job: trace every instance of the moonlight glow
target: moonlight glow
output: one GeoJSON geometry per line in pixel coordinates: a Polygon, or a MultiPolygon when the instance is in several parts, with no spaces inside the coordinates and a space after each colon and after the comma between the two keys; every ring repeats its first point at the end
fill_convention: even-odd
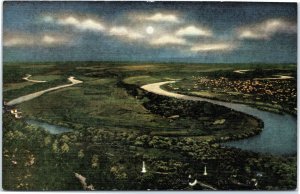
{"type": "Polygon", "coordinates": [[[153,34],[154,30],[152,26],[148,26],[146,29],[146,32],[149,34],[153,34]]]}

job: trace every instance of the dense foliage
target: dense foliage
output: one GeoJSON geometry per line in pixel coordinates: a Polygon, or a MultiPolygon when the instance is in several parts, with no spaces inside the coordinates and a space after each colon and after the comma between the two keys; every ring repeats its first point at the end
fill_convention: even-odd
{"type": "MultiPolygon", "coordinates": [[[[167,64],[159,64],[151,68],[142,68],[138,65],[118,64],[89,62],[71,63],[47,64],[52,67],[42,66],[35,66],[37,75],[58,76],[62,78],[73,75],[84,81],[83,84],[49,93],[17,106],[23,112],[24,118],[16,120],[7,110],[3,115],[3,189],[8,190],[81,190],[93,188],[97,190],[206,190],[213,188],[220,190],[290,190],[296,188],[296,156],[276,156],[254,153],[238,149],[222,147],[219,143],[231,139],[240,139],[261,133],[262,124],[259,119],[215,105],[209,103],[178,100],[151,94],[139,89],[139,84],[158,81],[170,77],[181,76],[186,78],[192,76],[196,70],[207,71],[211,67],[212,72],[225,66],[211,65],[196,66],[192,65],[178,65],[176,69],[167,64]],[[71,132],[54,135],[41,128],[26,124],[27,117],[33,119],[70,128],[71,132]],[[190,174],[203,184],[192,187],[188,185],[190,174]],[[85,177],[88,188],[83,186],[75,173],[85,177]],[[147,173],[141,173],[143,160],[146,165],[147,173]],[[208,175],[202,175],[206,165],[208,175]]],[[[8,91],[15,92],[29,93],[44,86],[37,84],[31,86],[23,85],[13,85],[18,81],[10,78],[4,78],[8,91]]],[[[27,71],[21,66],[19,72],[16,76],[23,76],[23,72],[29,74],[36,74],[27,71]]],[[[48,86],[59,84],[60,79],[49,81],[48,86]]],[[[13,69],[20,66],[16,65],[6,69],[11,73],[13,69]]],[[[4,92],[4,98],[8,98],[9,93],[4,92]]]]}

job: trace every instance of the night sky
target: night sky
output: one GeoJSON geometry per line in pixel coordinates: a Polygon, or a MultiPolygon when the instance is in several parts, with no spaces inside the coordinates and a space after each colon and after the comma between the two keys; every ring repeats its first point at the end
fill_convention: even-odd
{"type": "Polygon", "coordinates": [[[3,10],[3,60],[28,62],[35,61],[136,61],[222,63],[296,63],[297,59],[297,3],[223,3],[183,2],[4,2],[3,10]]]}

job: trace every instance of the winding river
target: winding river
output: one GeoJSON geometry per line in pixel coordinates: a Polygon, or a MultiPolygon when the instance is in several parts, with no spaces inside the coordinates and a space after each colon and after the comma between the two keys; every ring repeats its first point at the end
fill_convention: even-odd
{"type": "MultiPolygon", "coordinates": [[[[149,84],[140,87],[145,90],[156,94],[185,100],[200,101],[204,101],[227,107],[233,110],[239,111],[260,118],[264,123],[264,130],[258,135],[245,139],[223,143],[223,145],[230,146],[246,150],[263,153],[267,153],[275,155],[288,155],[297,153],[297,118],[288,114],[278,114],[260,110],[244,104],[240,104],[209,99],[193,96],[179,94],[163,90],[160,86],[170,83],[173,83],[177,81],[166,81],[157,83],[149,84]]],[[[37,97],[47,92],[71,86],[77,84],[82,83],[82,81],[77,80],[70,76],[69,80],[73,83],[47,89],[45,90],[20,97],[9,102],[9,105],[19,104],[20,103],[37,97]]],[[[29,124],[41,127],[53,134],[57,134],[71,131],[69,129],[32,120],[27,120],[29,124]]]]}
{"type": "Polygon", "coordinates": [[[22,78],[24,80],[35,83],[44,83],[48,81],[38,80],[28,79],[33,75],[28,74],[27,76],[22,78]]]}
{"type": "Polygon", "coordinates": [[[175,81],[166,81],[162,82],[144,85],[141,88],[149,92],[164,96],[173,97],[179,99],[197,101],[204,101],[223,106],[227,107],[233,110],[239,111],[260,118],[264,123],[264,127],[262,132],[258,135],[248,138],[235,141],[226,142],[223,145],[229,146],[251,151],[262,153],[267,153],[275,155],[282,155],[297,154],[297,120],[294,116],[287,114],[282,115],[265,111],[260,110],[249,106],[249,105],[226,102],[209,99],[198,97],[179,94],[163,90],[160,86],[165,84],[177,82],[175,81]]]}
{"type": "Polygon", "coordinates": [[[77,80],[72,76],[67,79],[72,83],[68,84],[62,85],[50,88],[37,92],[32,93],[24,96],[19,97],[8,102],[7,105],[10,106],[22,103],[23,102],[31,100],[44,94],[48,92],[64,88],[72,86],[78,84],[83,83],[82,81],[78,80],[77,80]]]}
{"type": "MultiPolygon", "coordinates": [[[[22,103],[23,102],[31,100],[40,96],[46,93],[60,89],[73,86],[74,85],[79,84],[84,82],[76,79],[72,76],[67,79],[72,83],[49,88],[38,92],[36,92],[23,96],[19,97],[8,102],[7,105],[10,106],[22,103]]],[[[26,120],[27,123],[34,126],[43,128],[43,129],[47,131],[51,134],[59,134],[67,132],[72,131],[72,129],[67,128],[54,125],[43,122],[32,120],[26,120]]],[[[32,75],[26,75],[28,76],[23,78],[24,80],[33,82],[38,83],[45,82],[47,81],[30,80],[28,78],[32,75]]]]}

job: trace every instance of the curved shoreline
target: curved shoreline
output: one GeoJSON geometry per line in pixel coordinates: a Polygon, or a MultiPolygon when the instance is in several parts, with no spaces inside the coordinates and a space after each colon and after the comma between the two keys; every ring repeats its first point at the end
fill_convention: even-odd
{"type": "Polygon", "coordinates": [[[23,102],[31,100],[44,94],[45,93],[56,90],[63,88],[69,87],[74,85],[82,83],[82,81],[78,80],[77,80],[72,76],[67,79],[71,82],[71,84],[67,84],[54,87],[44,90],[37,92],[36,92],[26,95],[16,98],[8,102],[7,103],[8,106],[11,106],[22,103],[23,102]]]}
{"type": "Polygon", "coordinates": [[[294,116],[297,117],[297,112],[293,112],[286,109],[280,108],[274,108],[269,104],[263,104],[263,107],[264,105],[266,109],[262,108],[261,106],[257,106],[255,103],[239,101],[237,100],[232,100],[220,99],[216,97],[211,97],[205,96],[189,93],[182,92],[178,92],[178,94],[180,94],[190,96],[198,97],[206,99],[210,99],[212,100],[225,102],[237,104],[241,104],[248,105],[252,107],[260,110],[274,113],[279,114],[289,114],[294,116]]]}
{"type": "Polygon", "coordinates": [[[194,96],[190,96],[171,92],[163,90],[160,86],[169,83],[173,83],[177,81],[166,81],[150,84],[145,85],[141,87],[141,88],[149,92],[164,96],[173,97],[179,99],[197,101],[204,101],[219,105],[224,106],[233,110],[237,111],[256,117],[260,119],[264,122],[264,128],[262,132],[258,135],[244,139],[223,143],[226,145],[246,150],[251,151],[262,153],[269,153],[277,155],[292,154],[297,153],[297,122],[295,117],[291,115],[286,114],[280,115],[278,114],[260,110],[244,104],[239,104],[209,99],[194,96]]]}

